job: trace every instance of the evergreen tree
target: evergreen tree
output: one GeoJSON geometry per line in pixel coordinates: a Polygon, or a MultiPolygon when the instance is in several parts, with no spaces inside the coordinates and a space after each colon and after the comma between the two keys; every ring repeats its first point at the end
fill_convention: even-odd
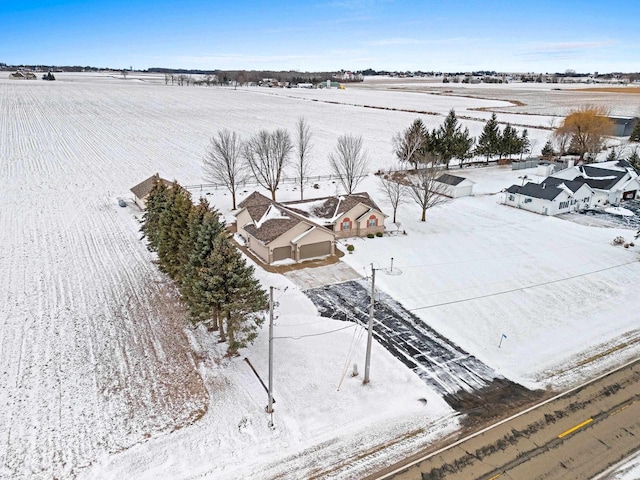
{"type": "Polygon", "coordinates": [[[489,161],[490,157],[498,153],[500,140],[500,134],[497,120],[497,116],[494,112],[490,119],[486,122],[482,132],[478,139],[475,151],[476,155],[486,156],[487,162],[489,161]]]}
{"type": "Polygon", "coordinates": [[[606,161],[613,161],[618,160],[618,155],[615,148],[612,148],[609,152],[606,158],[606,161]]]}
{"type": "Polygon", "coordinates": [[[468,129],[463,130],[459,123],[454,109],[451,109],[448,115],[442,125],[438,129],[433,131],[432,135],[433,149],[440,161],[448,170],[451,159],[456,158],[462,159],[466,158],[469,152],[471,145],[468,129]]]}
{"type": "Polygon", "coordinates": [[[638,122],[634,128],[630,136],[630,141],[635,142],[640,142],[640,122],[638,122]]]}
{"type": "Polygon", "coordinates": [[[159,228],[160,236],[157,247],[158,258],[158,262],[160,270],[166,273],[179,284],[182,280],[185,264],[181,262],[181,255],[179,254],[185,238],[189,233],[187,227],[190,212],[193,207],[189,193],[174,181],[173,188],[168,190],[166,206],[159,217],[159,228]]]}
{"type": "Polygon", "coordinates": [[[226,235],[219,235],[215,238],[213,249],[202,268],[202,279],[207,301],[216,315],[220,315],[223,320],[219,322],[220,340],[226,342],[225,325],[229,341],[228,354],[235,354],[239,348],[246,346],[253,341],[263,320],[258,313],[267,308],[267,298],[259,283],[253,276],[253,267],[246,265],[244,258],[226,235]]]}
{"type": "Polygon", "coordinates": [[[523,154],[527,154],[530,153],[531,143],[528,136],[528,130],[524,129],[520,138],[519,146],[520,148],[518,153],[520,154],[520,160],[522,160],[522,158],[523,154]]]}
{"type": "Polygon", "coordinates": [[[544,146],[541,152],[541,156],[544,158],[550,158],[554,156],[555,154],[551,140],[548,140],[544,146]]]}
{"type": "Polygon", "coordinates": [[[156,176],[153,187],[147,197],[146,208],[143,218],[143,224],[140,231],[143,233],[143,238],[147,238],[148,242],[148,247],[150,251],[157,251],[158,246],[160,239],[160,219],[164,211],[167,207],[168,195],[169,188],[156,176]]]}
{"type": "Polygon", "coordinates": [[[515,153],[518,147],[517,142],[518,142],[518,138],[516,130],[509,124],[506,124],[502,132],[498,137],[498,151],[497,151],[499,158],[504,158],[508,156],[510,158],[511,154],[515,153]]]}
{"type": "Polygon", "coordinates": [[[200,218],[200,212],[204,206],[202,201],[194,210],[191,215],[189,228],[193,233],[195,240],[185,268],[185,276],[181,286],[181,293],[189,308],[192,318],[196,322],[206,322],[210,324],[213,330],[217,330],[220,305],[216,302],[212,303],[211,299],[213,295],[212,290],[219,288],[218,282],[212,282],[207,273],[219,266],[212,264],[214,247],[219,236],[223,234],[225,227],[224,223],[220,222],[219,213],[215,210],[211,210],[207,207],[200,218]]]}
{"type": "Polygon", "coordinates": [[[640,156],[638,152],[638,148],[637,147],[632,150],[632,154],[628,157],[628,161],[636,170],[640,170],[640,156]]]}

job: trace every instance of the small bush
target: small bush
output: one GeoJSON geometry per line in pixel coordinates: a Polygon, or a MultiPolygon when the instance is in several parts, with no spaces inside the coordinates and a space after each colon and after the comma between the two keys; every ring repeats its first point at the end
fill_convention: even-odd
{"type": "Polygon", "coordinates": [[[375,235],[373,233],[369,233],[368,235],[367,233],[367,238],[371,238],[371,239],[375,238],[375,235]]]}
{"type": "Polygon", "coordinates": [[[377,232],[376,235],[378,237],[383,237],[383,233],[381,232],[377,232]]]}
{"type": "Polygon", "coordinates": [[[350,244],[346,246],[347,250],[347,251],[352,252],[356,249],[355,248],[354,245],[350,244]]]}

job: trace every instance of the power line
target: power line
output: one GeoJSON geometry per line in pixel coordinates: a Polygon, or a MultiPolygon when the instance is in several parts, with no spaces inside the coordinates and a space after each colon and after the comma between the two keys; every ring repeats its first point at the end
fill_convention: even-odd
{"type": "Polygon", "coordinates": [[[321,333],[304,335],[296,337],[290,336],[285,336],[271,337],[274,339],[290,339],[297,340],[308,337],[312,337],[325,335],[357,326],[358,325],[354,323],[345,327],[321,333]]]}
{"type": "Polygon", "coordinates": [[[559,279],[541,283],[517,288],[499,292],[472,297],[464,299],[440,303],[408,309],[409,311],[413,311],[455,304],[480,299],[506,294],[552,284],[586,276],[593,274],[626,266],[638,262],[638,260],[633,260],[635,261],[627,262],[622,264],[604,268],[597,270],[559,279]]]}

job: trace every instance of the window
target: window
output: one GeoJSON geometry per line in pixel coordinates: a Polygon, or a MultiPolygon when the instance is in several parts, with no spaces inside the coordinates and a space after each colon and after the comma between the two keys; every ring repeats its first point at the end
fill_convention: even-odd
{"type": "Polygon", "coordinates": [[[509,195],[508,199],[510,200],[508,201],[514,201],[514,195],[509,195]]]}
{"type": "Polygon", "coordinates": [[[530,198],[526,198],[524,201],[524,203],[531,203],[532,201],[532,199],[530,198]]]}
{"type": "Polygon", "coordinates": [[[564,201],[566,202],[560,202],[559,207],[561,209],[570,207],[569,206],[569,201],[564,201]]]}
{"type": "Polygon", "coordinates": [[[373,215],[372,214],[368,220],[367,226],[370,228],[373,227],[377,227],[378,223],[377,222],[377,218],[373,215]]]}
{"type": "Polygon", "coordinates": [[[341,230],[346,231],[351,230],[351,222],[349,218],[345,218],[341,224],[341,230]]]}

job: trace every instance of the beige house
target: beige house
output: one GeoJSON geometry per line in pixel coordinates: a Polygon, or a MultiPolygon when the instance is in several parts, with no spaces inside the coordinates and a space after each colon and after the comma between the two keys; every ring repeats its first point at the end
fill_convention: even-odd
{"type": "Polygon", "coordinates": [[[384,221],[388,216],[382,212],[375,202],[371,199],[367,192],[341,196],[335,196],[283,203],[287,208],[334,232],[337,238],[356,237],[363,237],[369,234],[384,233],[384,221]]]}
{"type": "Polygon", "coordinates": [[[324,257],[335,254],[335,236],[331,231],[320,226],[287,208],[282,204],[277,203],[258,193],[254,192],[239,204],[240,210],[236,213],[237,227],[237,232],[245,241],[248,248],[264,261],[269,264],[280,261],[287,260],[298,262],[315,258],[324,257]]]}
{"type": "Polygon", "coordinates": [[[17,71],[9,74],[9,79],[16,80],[33,80],[37,79],[36,75],[30,72],[27,72],[17,71]]]}
{"type": "Polygon", "coordinates": [[[134,198],[135,202],[141,210],[145,210],[147,198],[154,185],[155,181],[157,180],[165,184],[166,186],[170,187],[174,184],[164,179],[160,178],[158,174],[155,174],[137,185],[131,188],[130,191],[134,194],[134,198]]]}

